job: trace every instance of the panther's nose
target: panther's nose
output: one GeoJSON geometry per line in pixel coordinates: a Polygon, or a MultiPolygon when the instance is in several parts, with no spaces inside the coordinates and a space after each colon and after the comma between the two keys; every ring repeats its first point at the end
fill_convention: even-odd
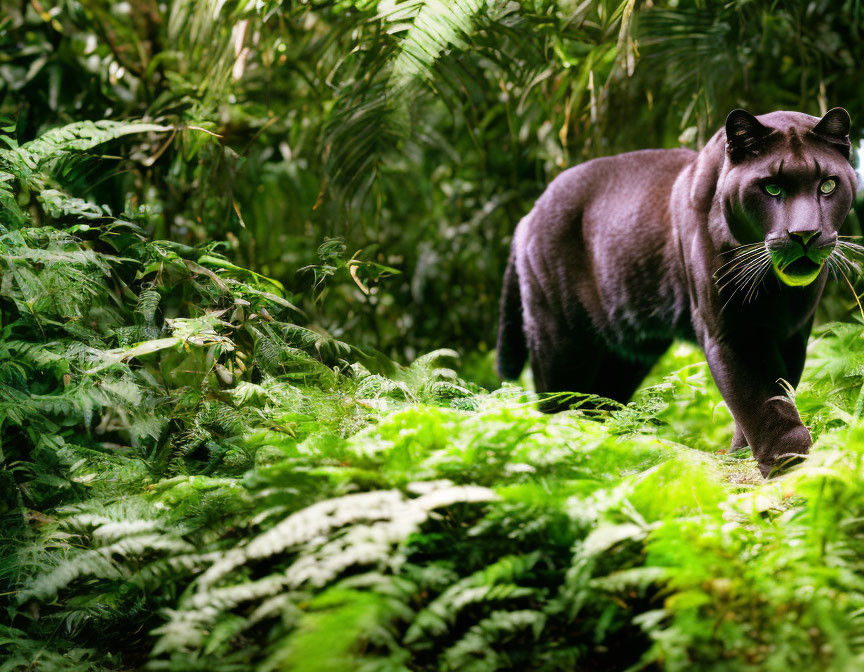
{"type": "Polygon", "coordinates": [[[798,243],[803,247],[806,248],[809,243],[817,239],[821,235],[821,231],[817,229],[810,230],[788,231],[789,238],[798,243]]]}

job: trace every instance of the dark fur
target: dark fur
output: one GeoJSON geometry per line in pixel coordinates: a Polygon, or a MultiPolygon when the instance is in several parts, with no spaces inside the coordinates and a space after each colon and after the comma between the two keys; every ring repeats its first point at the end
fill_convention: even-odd
{"type": "Polygon", "coordinates": [[[781,283],[772,266],[760,283],[756,297],[718,286],[717,274],[738,245],[760,241],[777,254],[822,259],[834,250],[837,234],[849,212],[858,179],[849,162],[849,116],[843,109],[834,109],[821,120],[797,112],[777,112],[757,117],[736,109],[700,153],[685,149],[640,151],[590,161],[565,171],[551,183],[516,230],[502,298],[499,337],[499,370],[503,377],[516,377],[529,356],[538,392],[577,391],[626,402],[654,363],[676,337],[696,341],[703,349],[715,380],[736,421],[735,447],[750,445],[764,475],[769,473],[781,455],[806,453],[812,439],[778,381],[799,384],[813,315],[830,270],[824,265],[813,283],[798,288],[781,283]],[[764,192],[766,180],[783,183],[787,196],[775,199],[764,192]],[[829,197],[817,192],[826,176],[835,176],[839,185],[829,197]],[[812,235],[809,247],[802,242],[812,235]]]}

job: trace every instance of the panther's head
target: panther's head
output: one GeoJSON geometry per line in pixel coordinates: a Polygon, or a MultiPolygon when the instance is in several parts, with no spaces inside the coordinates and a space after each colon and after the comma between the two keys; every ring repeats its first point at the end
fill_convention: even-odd
{"type": "Polygon", "coordinates": [[[722,141],[723,160],[716,175],[717,181],[713,201],[720,204],[724,218],[735,241],[742,246],[737,253],[766,272],[769,266],[783,283],[792,286],[805,286],[816,280],[828,260],[840,264],[845,243],[838,240],[838,233],[850,210],[857,187],[857,174],[850,164],[850,117],[844,108],[833,108],[821,119],[797,112],[775,112],[757,117],[744,110],[735,110],[728,115],[724,130],[715,139],[715,154],[719,154],[722,141]]]}

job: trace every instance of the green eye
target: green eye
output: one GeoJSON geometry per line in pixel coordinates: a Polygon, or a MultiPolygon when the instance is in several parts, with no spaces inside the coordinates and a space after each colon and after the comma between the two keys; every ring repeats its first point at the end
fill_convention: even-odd
{"type": "Polygon", "coordinates": [[[766,193],[774,197],[780,196],[782,193],[782,189],[779,185],[771,183],[772,184],[767,184],[763,187],[766,193]]]}
{"type": "Polygon", "coordinates": [[[821,193],[825,195],[832,193],[836,188],[837,184],[835,179],[829,178],[822,182],[819,188],[821,193]]]}

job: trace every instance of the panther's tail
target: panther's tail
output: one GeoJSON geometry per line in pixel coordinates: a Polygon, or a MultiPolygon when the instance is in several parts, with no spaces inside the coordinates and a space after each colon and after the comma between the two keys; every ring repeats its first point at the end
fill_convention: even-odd
{"type": "Polygon", "coordinates": [[[517,379],[521,373],[527,357],[527,347],[523,330],[522,308],[520,290],[515,261],[515,249],[510,254],[509,261],[504,275],[500,307],[499,327],[497,345],[497,366],[499,375],[504,379],[517,379]]]}

